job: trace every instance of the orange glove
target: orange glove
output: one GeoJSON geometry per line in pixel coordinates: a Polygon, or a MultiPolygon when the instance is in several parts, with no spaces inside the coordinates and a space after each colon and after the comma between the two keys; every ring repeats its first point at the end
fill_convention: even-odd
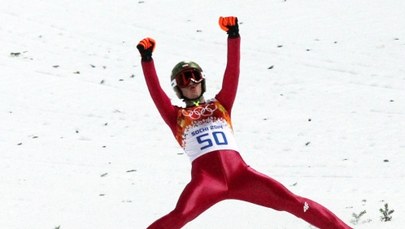
{"type": "Polygon", "coordinates": [[[141,55],[142,59],[142,61],[148,61],[152,60],[152,52],[154,51],[155,45],[156,43],[154,39],[148,37],[143,39],[138,43],[137,48],[139,51],[141,55]]]}
{"type": "Polygon", "coordinates": [[[230,38],[234,38],[239,37],[239,34],[238,21],[237,17],[231,16],[227,16],[229,17],[219,17],[219,24],[220,28],[228,33],[228,37],[230,38]]]}

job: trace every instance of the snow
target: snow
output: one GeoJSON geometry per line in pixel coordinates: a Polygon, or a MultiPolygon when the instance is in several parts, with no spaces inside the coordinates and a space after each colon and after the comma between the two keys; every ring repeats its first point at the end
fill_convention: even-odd
{"type": "MultiPolygon", "coordinates": [[[[233,112],[233,123],[243,158],[254,168],[280,181],[295,193],[315,200],[326,206],[348,223],[354,220],[353,213],[367,212],[353,228],[401,228],[405,223],[405,140],[405,2],[401,0],[318,0],[296,1],[290,0],[226,1],[168,0],[160,1],[100,0],[74,1],[60,0],[4,1],[0,5],[0,228],[14,229],[127,228],[143,228],[170,211],[190,177],[190,164],[159,115],[147,91],[136,46],[140,39],[149,36],[157,41],[154,57],[162,86],[176,104],[180,104],[170,86],[169,75],[172,67],[181,60],[194,60],[202,66],[206,73],[208,84],[207,98],[214,96],[219,89],[226,60],[226,35],[217,24],[218,16],[234,15],[239,17],[242,40],[240,85],[233,112]],[[381,223],[379,210],[387,202],[394,211],[392,221],[381,223]]],[[[188,224],[186,229],[213,228],[311,228],[308,224],[288,214],[238,201],[225,201],[216,205],[188,224]]]]}

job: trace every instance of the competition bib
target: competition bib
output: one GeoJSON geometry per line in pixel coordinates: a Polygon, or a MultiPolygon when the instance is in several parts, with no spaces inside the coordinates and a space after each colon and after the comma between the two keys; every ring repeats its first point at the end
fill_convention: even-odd
{"type": "Polygon", "coordinates": [[[178,116],[178,135],[176,137],[190,159],[192,161],[198,157],[207,153],[218,150],[237,150],[237,147],[233,132],[229,114],[219,102],[214,100],[206,104],[194,107],[181,109],[178,116]]]}

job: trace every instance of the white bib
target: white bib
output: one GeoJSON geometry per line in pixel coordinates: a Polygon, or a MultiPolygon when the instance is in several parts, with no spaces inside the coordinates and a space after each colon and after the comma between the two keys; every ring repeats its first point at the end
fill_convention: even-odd
{"type": "Polygon", "coordinates": [[[200,156],[213,151],[222,150],[237,150],[237,145],[233,133],[230,116],[223,106],[218,101],[214,100],[196,107],[184,108],[179,111],[178,122],[178,132],[176,136],[179,143],[183,148],[190,159],[192,161],[200,156]]]}

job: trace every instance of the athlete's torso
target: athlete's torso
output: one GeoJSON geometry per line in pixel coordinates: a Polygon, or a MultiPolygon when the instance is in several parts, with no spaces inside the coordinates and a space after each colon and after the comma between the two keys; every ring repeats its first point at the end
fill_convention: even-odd
{"type": "Polygon", "coordinates": [[[177,121],[177,131],[174,133],[177,140],[191,160],[192,161],[198,157],[210,152],[221,150],[233,150],[237,151],[237,147],[233,132],[230,116],[226,109],[216,100],[212,100],[198,106],[185,108],[181,108],[178,110],[177,121]]]}

